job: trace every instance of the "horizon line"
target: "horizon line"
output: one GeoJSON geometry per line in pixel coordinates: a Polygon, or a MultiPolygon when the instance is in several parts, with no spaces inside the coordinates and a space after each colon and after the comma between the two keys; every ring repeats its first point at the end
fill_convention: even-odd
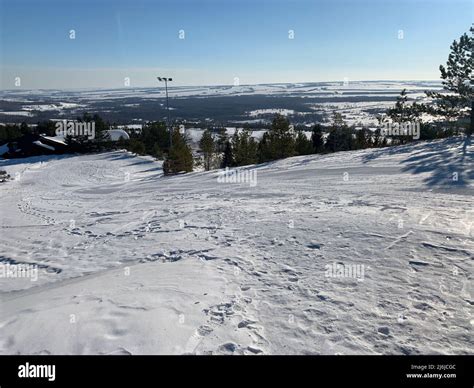
{"type": "MultiPolygon", "coordinates": [[[[254,86],[281,85],[310,84],[328,84],[339,83],[343,86],[348,86],[352,83],[371,82],[435,82],[442,83],[441,79],[436,80],[432,79],[378,79],[374,80],[349,80],[348,85],[344,85],[344,81],[339,80],[327,81],[313,81],[291,82],[272,82],[258,83],[234,85],[232,84],[213,84],[191,85],[168,86],[168,89],[174,89],[194,87],[195,88],[218,87],[231,87],[254,86]]],[[[35,88],[31,89],[20,87],[12,89],[4,89],[0,88],[0,92],[21,91],[85,91],[108,90],[126,90],[158,88],[165,88],[162,86],[133,86],[112,88],[108,87],[83,87],[61,88],[35,88]]]]}

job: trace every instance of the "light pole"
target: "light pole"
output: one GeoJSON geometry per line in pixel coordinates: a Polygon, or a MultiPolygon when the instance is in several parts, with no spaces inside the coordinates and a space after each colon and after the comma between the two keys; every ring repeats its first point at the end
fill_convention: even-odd
{"type": "Polygon", "coordinates": [[[171,83],[172,79],[172,78],[161,77],[157,77],[158,81],[161,82],[165,82],[166,97],[167,115],[167,124],[170,136],[170,148],[171,150],[172,142],[172,130],[170,124],[170,119],[169,102],[168,97],[167,82],[170,81],[171,83]]]}

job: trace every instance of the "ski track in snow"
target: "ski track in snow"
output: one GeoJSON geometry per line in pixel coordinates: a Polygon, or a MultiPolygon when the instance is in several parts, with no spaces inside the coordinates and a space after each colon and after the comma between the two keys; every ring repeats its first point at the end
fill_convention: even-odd
{"type": "Polygon", "coordinates": [[[473,353],[472,330],[473,191],[473,147],[460,138],[390,148],[298,157],[256,166],[258,185],[217,183],[218,170],[163,178],[160,162],[120,152],[78,156],[43,157],[0,162],[0,167],[19,179],[1,185],[0,264],[38,264],[38,280],[0,278],[0,354],[438,354],[473,353]],[[334,263],[364,265],[364,279],[326,277],[326,266],[334,263]],[[459,174],[457,182],[452,180],[453,171],[459,174]]]}

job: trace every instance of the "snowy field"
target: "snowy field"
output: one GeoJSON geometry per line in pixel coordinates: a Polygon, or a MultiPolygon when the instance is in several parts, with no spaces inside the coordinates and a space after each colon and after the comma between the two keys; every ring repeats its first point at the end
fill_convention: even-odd
{"type": "MultiPolygon", "coordinates": [[[[337,82],[320,82],[273,84],[201,86],[174,86],[169,87],[170,105],[173,119],[180,121],[205,121],[230,124],[270,122],[276,112],[288,117],[294,123],[313,124],[319,122],[327,123],[331,121],[334,110],[341,113],[349,125],[375,126],[378,122],[377,115],[395,104],[395,98],[406,88],[409,101],[431,103],[424,93],[426,90],[435,91],[441,88],[440,81],[363,81],[341,80],[337,82]],[[211,120],[209,107],[217,104],[222,116],[211,120]]],[[[98,113],[111,122],[128,124],[166,118],[165,90],[161,87],[109,89],[32,90],[18,89],[0,91],[0,123],[20,122],[25,119],[30,125],[45,120],[71,119],[81,115],[86,111],[98,113]]]]}
{"type": "Polygon", "coordinates": [[[473,145],[460,138],[390,148],[298,157],[247,168],[251,182],[225,183],[219,170],[163,178],[160,162],[120,152],[78,156],[44,157],[0,162],[0,167],[16,179],[0,185],[1,207],[0,265],[13,267],[28,264],[37,266],[37,278],[0,277],[0,354],[439,354],[473,354],[472,279],[474,250],[473,145]]]}
{"type": "MultiPolygon", "coordinates": [[[[412,93],[420,93],[426,90],[438,90],[441,85],[439,81],[373,81],[341,80],[333,82],[283,83],[265,84],[243,85],[186,86],[170,86],[169,91],[170,98],[226,96],[234,95],[272,95],[316,97],[339,95],[343,93],[350,93],[357,96],[376,95],[382,95],[388,92],[394,92],[398,94],[403,88],[412,93]]],[[[164,88],[151,87],[147,88],[130,88],[117,89],[99,89],[39,90],[17,89],[0,91],[1,100],[32,102],[39,96],[51,98],[58,100],[72,96],[76,99],[83,101],[109,100],[125,98],[165,98],[165,92],[164,88]]],[[[64,103],[61,108],[69,108],[64,103]]]]}

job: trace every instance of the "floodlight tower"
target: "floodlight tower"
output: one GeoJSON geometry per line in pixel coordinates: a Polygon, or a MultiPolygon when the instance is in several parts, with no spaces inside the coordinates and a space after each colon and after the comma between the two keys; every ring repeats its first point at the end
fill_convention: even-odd
{"type": "Polygon", "coordinates": [[[172,81],[172,78],[162,77],[157,77],[158,81],[161,82],[165,82],[166,97],[167,117],[167,126],[169,131],[170,141],[170,148],[171,150],[172,142],[172,129],[170,125],[170,118],[169,101],[168,94],[167,83],[172,81]]]}

